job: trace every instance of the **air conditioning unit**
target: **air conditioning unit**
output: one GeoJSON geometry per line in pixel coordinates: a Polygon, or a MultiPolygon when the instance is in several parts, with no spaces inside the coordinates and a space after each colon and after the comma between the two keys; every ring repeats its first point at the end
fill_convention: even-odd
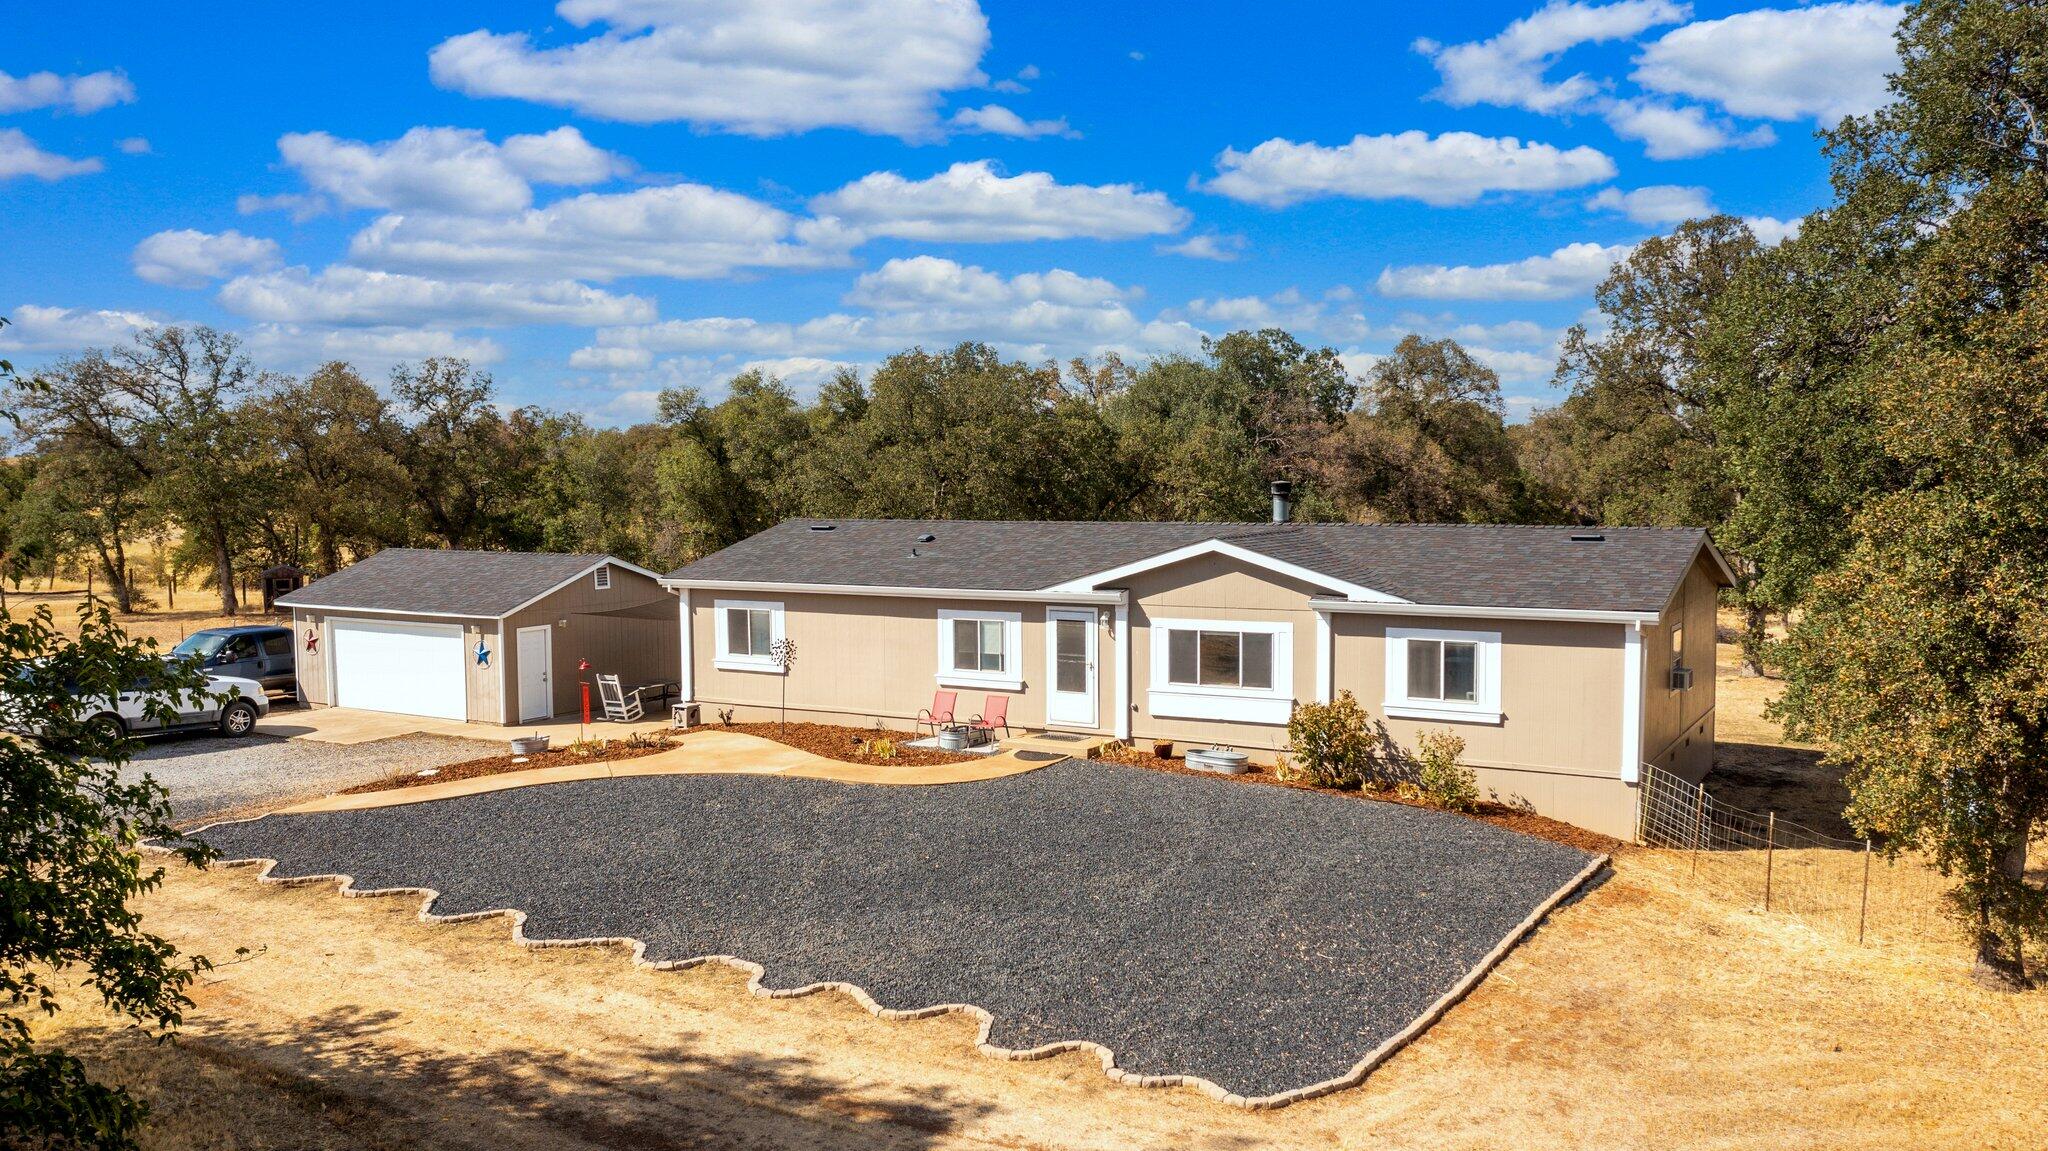
{"type": "Polygon", "coordinates": [[[1669,689],[1681,691],[1692,689],[1694,680],[1694,673],[1692,669],[1684,667],[1672,667],[1669,672],[1669,689]]]}

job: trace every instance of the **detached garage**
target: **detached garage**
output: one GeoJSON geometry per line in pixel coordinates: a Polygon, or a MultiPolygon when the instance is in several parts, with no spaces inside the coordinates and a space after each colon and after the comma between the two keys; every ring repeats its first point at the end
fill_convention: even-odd
{"type": "Polygon", "coordinates": [[[598,674],[616,674],[627,684],[675,680],[679,666],[679,618],[674,594],[661,588],[654,573],[609,555],[389,549],[278,599],[293,614],[300,698],[307,704],[493,724],[516,724],[577,712],[582,682],[598,674]]]}

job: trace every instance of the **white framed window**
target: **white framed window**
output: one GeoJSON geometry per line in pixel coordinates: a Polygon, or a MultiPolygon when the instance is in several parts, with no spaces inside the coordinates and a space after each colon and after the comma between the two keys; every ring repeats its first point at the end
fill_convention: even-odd
{"type": "Polygon", "coordinates": [[[1437,629],[1388,628],[1386,634],[1386,689],[1383,710],[1388,717],[1496,724],[1500,722],[1501,643],[1499,633],[1437,629]]]}
{"type": "Polygon", "coordinates": [[[612,582],[609,564],[596,569],[593,575],[593,585],[595,590],[609,590],[612,582]]]}
{"type": "Polygon", "coordinates": [[[1156,619],[1150,621],[1150,682],[1148,686],[1148,709],[1152,715],[1267,724],[1285,724],[1292,709],[1292,622],[1156,619]]]}
{"type": "Polygon", "coordinates": [[[939,609],[937,633],[937,680],[940,684],[1022,690],[1022,613],[974,609],[939,609]]]}
{"type": "Polygon", "coordinates": [[[772,654],[773,645],[785,637],[783,603],[768,601],[716,600],[714,604],[716,641],[714,667],[725,670],[778,673],[782,670],[776,664],[772,654]]]}

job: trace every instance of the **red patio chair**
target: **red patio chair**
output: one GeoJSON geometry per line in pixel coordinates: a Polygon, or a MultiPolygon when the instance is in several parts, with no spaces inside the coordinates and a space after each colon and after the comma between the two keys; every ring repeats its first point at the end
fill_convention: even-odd
{"type": "Polygon", "coordinates": [[[928,727],[932,728],[932,735],[936,737],[939,727],[954,724],[957,701],[957,693],[952,691],[935,691],[932,704],[929,708],[921,710],[915,721],[914,729],[928,727]]]}
{"type": "Polygon", "coordinates": [[[991,693],[985,697],[983,712],[973,717],[969,724],[970,729],[992,740],[994,730],[1000,726],[1006,739],[1012,735],[1007,720],[1008,696],[991,693]]]}

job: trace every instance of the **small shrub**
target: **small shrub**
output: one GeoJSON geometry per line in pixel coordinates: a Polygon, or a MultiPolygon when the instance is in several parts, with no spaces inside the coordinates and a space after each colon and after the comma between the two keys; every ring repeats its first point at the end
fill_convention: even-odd
{"type": "Polygon", "coordinates": [[[891,759],[897,757],[897,747],[893,740],[886,737],[860,741],[858,751],[863,757],[882,759],[891,759]]]}
{"type": "Polygon", "coordinates": [[[728,708],[718,710],[717,715],[722,726],[729,727],[733,726],[734,709],[728,708]]]}
{"type": "Polygon", "coordinates": [[[1461,737],[1446,729],[1423,732],[1418,740],[1416,787],[1426,799],[1440,807],[1456,811],[1469,811],[1476,807],[1479,799],[1476,775],[1460,761],[1466,745],[1461,737]]]}
{"type": "Polygon", "coordinates": [[[1350,691],[1340,691],[1331,703],[1298,703],[1288,720],[1289,745],[1278,772],[1282,779],[1304,781],[1321,787],[1350,788],[1361,786],[1372,767],[1375,743],[1370,718],[1350,691]]]}
{"type": "Polygon", "coordinates": [[[1150,761],[1139,749],[1124,741],[1114,741],[1102,746],[1093,758],[1110,763],[1140,766],[1148,765],[1150,761]]]}

